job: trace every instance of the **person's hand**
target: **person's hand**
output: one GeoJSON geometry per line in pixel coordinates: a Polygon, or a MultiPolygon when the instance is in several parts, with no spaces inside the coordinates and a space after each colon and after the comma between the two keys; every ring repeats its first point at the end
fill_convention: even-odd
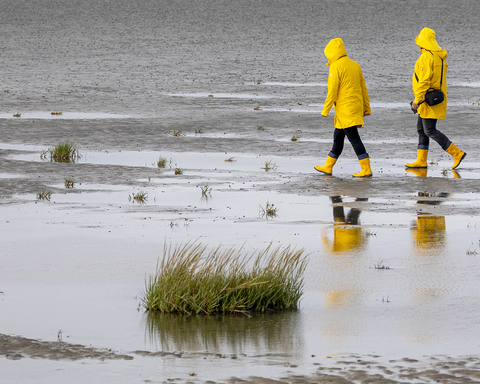
{"type": "Polygon", "coordinates": [[[411,105],[412,110],[416,110],[415,111],[418,109],[419,105],[414,102],[412,102],[411,105]]]}
{"type": "Polygon", "coordinates": [[[363,116],[365,116],[363,117],[371,115],[371,113],[366,112],[365,111],[363,116]]]}

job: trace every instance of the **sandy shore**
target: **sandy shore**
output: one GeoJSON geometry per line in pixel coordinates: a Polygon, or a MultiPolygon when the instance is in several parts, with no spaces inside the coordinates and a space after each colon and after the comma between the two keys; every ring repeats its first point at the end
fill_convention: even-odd
{"type": "MultiPolygon", "coordinates": [[[[193,371],[185,372],[183,377],[170,377],[156,382],[168,382],[183,383],[194,382],[217,383],[300,383],[304,384],[317,383],[351,384],[356,383],[431,383],[438,382],[450,384],[459,384],[477,382],[480,378],[480,359],[476,356],[466,356],[459,358],[453,358],[446,356],[433,356],[422,359],[411,359],[407,358],[386,360],[377,355],[338,354],[322,357],[323,363],[314,363],[308,368],[309,374],[302,374],[303,369],[294,364],[284,363],[285,373],[276,379],[256,376],[238,378],[232,377],[221,380],[206,380],[193,371]]],[[[195,354],[190,357],[188,353],[180,352],[163,352],[133,351],[127,354],[118,354],[110,350],[102,350],[58,341],[54,342],[48,342],[0,334],[0,356],[10,360],[19,360],[25,358],[40,360],[44,359],[60,361],[65,360],[71,361],[82,360],[132,360],[136,358],[161,359],[168,356],[178,359],[244,359],[235,355],[228,356],[217,354],[213,356],[206,354],[195,354]]],[[[278,373],[282,368],[273,366],[272,370],[278,373]]]]}

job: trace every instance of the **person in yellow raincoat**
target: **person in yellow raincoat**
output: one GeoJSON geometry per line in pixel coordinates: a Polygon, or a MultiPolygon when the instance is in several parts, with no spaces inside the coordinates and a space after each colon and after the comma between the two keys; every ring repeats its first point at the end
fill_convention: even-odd
{"type": "Polygon", "coordinates": [[[438,119],[445,120],[446,116],[447,100],[447,83],[446,78],[448,65],[446,60],[448,52],[437,44],[435,31],[429,28],[423,28],[418,36],[416,37],[415,42],[420,48],[421,54],[415,65],[414,72],[412,79],[412,87],[415,98],[411,105],[412,109],[418,113],[417,128],[419,139],[417,149],[417,159],[415,162],[406,164],[406,168],[427,168],[427,158],[430,138],[437,142],[442,148],[453,157],[454,162],[452,169],[457,168],[465,157],[466,153],[457,148],[443,133],[436,129],[436,124],[438,119]],[[431,106],[424,102],[426,92],[430,89],[441,89],[444,95],[444,101],[438,104],[431,106]]]}
{"type": "Polygon", "coordinates": [[[327,66],[329,66],[328,91],[321,115],[327,117],[333,105],[335,110],[333,146],[327,157],[325,164],[321,166],[316,165],[314,169],[326,175],[331,175],[333,167],[343,150],[345,135],[351,143],[360,163],[361,171],[352,176],[357,177],[372,177],[369,156],[357,130],[364,124],[363,117],[371,114],[368,92],[360,65],[348,57],[344,43],[341,38],[335,38],[328,43],[324,51],[328,61],[327,66]]]}

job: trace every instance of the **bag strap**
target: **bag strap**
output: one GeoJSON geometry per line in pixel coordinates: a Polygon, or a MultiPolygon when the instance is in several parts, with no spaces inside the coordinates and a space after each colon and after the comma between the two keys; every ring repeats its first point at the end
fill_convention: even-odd
{"type": "MultiPolygon", "coordinates": [[[[440,84],[440,91],[442,86],[443,80],[443,61],[445,60],[441,59],[442,63],[441,75],[440,84]]],[[[417,104],[418,106],[425,102],[427,100],[425,99],[423,100],[417,104]]],[[[418,78],[416,74],[415,75],[417,78],[417,80],[418,82],[418,78]]],[[[433,55],[433,53],[429,51],[432,55],[433,55]]]]}
{"type": "Polygon", "coordinates": [[[441,59],[442,63],[441,75],[440,86],[440,91],[441,89],[443,78],[443,59],[441,59]]]}

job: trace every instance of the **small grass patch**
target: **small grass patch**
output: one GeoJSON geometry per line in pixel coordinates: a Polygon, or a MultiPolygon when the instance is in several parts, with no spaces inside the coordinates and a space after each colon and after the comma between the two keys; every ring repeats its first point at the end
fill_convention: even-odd
{"type": "Polygon", "coordinates": [[[55,110],[57,111],[53,111],[52,110],[51,115],[62,115],[63,112],[60,110],[55,110]]]}
{"type": "Polygon", "coordinates": [[[276,169],[276,165],[273,161],[273,159],[269,159],[271,160],[266,160],[264,166],[260,168],[263,169],[268,172],[268,171],[276,169]]]}
{"type": "Polygon", "coordinates": [[[261,206],[259,208],[259,213],[260,217],[264,217],[268,219],[268,218],[272,218],[277,216],[277,208],[273,205],[275,204],[271,204],[267,201],[266,205],[265,207],[261,206]]]}
{"type": "Polygon", "coordinates": [[[449,169],[445,168],[443,168],[441,172],[443,176],[448,176],[448,175],[450,171],[449,169]]]}
{"type": "Polygon", "coordinates": [[[165,245],[162,259],[157,266],[156,273],[146,279],[145,291],[142,298],[142,305],[148,311],[159,311],[163,313],[197,314],[232,313],[247,313],[251,311],[263,312],[270,309],[292,310],[297,308],[303,292],[303,274],[307,263],[303,249],[295,250],[289,246],[283,249],[269,247],[255,254],[242,254],[242,250],[233,248],[222,250],[220,246],[208,252],[205,245],[195,242],[190,242],[173,247],[165,245]]]}
{"type": "Polygon", "coordinates": [[[419,193],[418,191],[418,196],[421,197],[435,197],[436,195],[436,191],[420,191],[419,193]]]}
{"type": "Polygon", "coordinates": [[[207,197],[211,196],[211,194],[212,188],[207,184],[204,185],[200,187],[201,189],[202,197],[207,197]]]}
{"type": "Polygon", "coordinates": [[[171,131],[172,136],[178,137],[182,136],[185,136],[185,133],[181,131],[179,131],[173,130],[175,131],[171,131]]]}
{"type": "Polygon", "coordinates": [[[183,174],[183,170],[180,168],[175,168],[174,170],[174,174],[177,175],[181,175],[183,174]]]}
{"type": "Polygon", "coordinates": [[[157,162],[158,169],[159,168],[165,168],[167,159],[161,156],[160,156],[157,162]]]}
{"type": "Polygon", "coordinates": [[[383,264],[383,260],[379,263],[374,265],[374,268],[380,270],[386,270],[390,269],[390,267],[386,265],[383,264]]]}
{"type": "Polygon", "coordinates": [[[263,126],[263,124],[261,124],[257,126],[257,130],[264,131],[265,130],[263,126]]]}
{"type": "Polygon", "coordinates": [[[45,190],[37,193],[37,199],[39,200],[46,201],[50,201],[52,193],[51,191],[45,190]]]}
{"type": "Polygon", "coordinates": [[[198,128],[195,129],[195,134],[203,134],[203,129],[201,128],[196,129],[198,128]]]}
{"type": "Polygon", "coordinates": [[[299,140],[300,138],[300,136],[296,134],[293,134],[293,135],[290,140],[293,142],[295,142],[299,140]]]}
{"type": "Polygon", "coordinates": [[[74,186],[75,181],[74,180],[72,177],[65,177],[64,182],[65,180],[65,187],[68,188],[73,188],[74,186]]]}
{"type": "Polygon", "coordinates": [[[21,113],[19,112],[17,112],[13,114],[13,117],[21,117],[21,113]]]}
{"type": "Polygon", "coordinates": [[[134,202],[141,203],[139,204],[144,204],[147,202],[148,198],[148,194],[144,191],[140,191],[136,193],[131,193],[133,194],[129,195],[129,201],[134,202]]]}
{"type": "Polygon", "coordinates": [[[234,157],[231,157],[224,160],[226,162],[234,162],[235,161],[234,157]]]}
{"type": "Polygon", "coordinates": [[[40,157],[45,160],[49,155],[50,161],[63,162],[74,162],[81,157],[77,148],[75,145],[74,140],[68,140],[58,144],[53,148],[43,151],[40,157]]]}

